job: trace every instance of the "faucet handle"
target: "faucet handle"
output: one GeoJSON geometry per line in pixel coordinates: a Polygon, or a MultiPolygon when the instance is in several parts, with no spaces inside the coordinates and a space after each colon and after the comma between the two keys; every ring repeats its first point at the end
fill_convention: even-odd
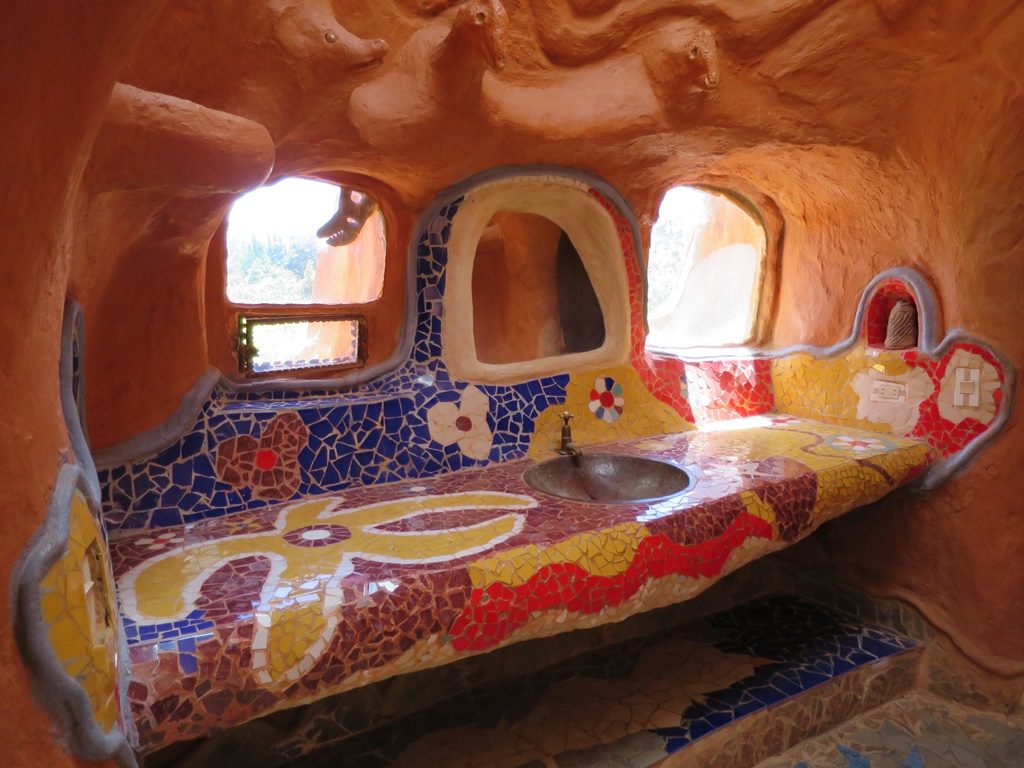
{"type": "Polygon", "coordinates": [[[575,414],[567,410],[559,414],[559,418],[561,418],[566,426],[568,426],[570,420],[575,418],[575,414]]]}

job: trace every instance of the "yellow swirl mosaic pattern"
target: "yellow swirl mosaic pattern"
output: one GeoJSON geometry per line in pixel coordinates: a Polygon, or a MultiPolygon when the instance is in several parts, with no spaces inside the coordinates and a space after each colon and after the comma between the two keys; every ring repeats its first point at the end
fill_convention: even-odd
{"type": "Polygon", "coordinates": [[[192,543],[143,563],[120,579],[125,613],[134,620],[178,620],[194,609],[203,583],[221,566],[241,557],[261,556],[271,560],[272,570],[255,610],[257,628],[253,644],[253,669],[260,683],[278,685],[293,681],[310,669],[325,649],[337,625],[341,580],[354,571],[353,558],[388,563],[432,563],[448,561],[482,552],[514,535],[522,525],[521,514],[505,514],[476,524],[430,532],[382,530],[379,526],[427,514],[473,510],[524,510],[537,505],[529,496],[484,491],[407,498],[345,509],[343,499],[331,497],[296,504],[284,509],[274,531],[192,543]]]}

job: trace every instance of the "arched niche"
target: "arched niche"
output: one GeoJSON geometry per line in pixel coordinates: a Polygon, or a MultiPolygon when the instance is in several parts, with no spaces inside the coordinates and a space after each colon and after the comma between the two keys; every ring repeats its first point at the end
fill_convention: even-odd
{"type": "MultiPolygon", "coordinates": [[[[599,199],[587,189],[570,179],[546,177],[514,177],[484,184],[468,192],[452,225],[445,278],[445,307],[442,337],[444,360],[454,377],[481,383],[510,383],[567,371],[621,364],[628,360],[630,323],[628,280],[617,225],[599,199]],[[590,335],[593,342],[570,343],[562,352],[555,343],[539,343],[537,357],[511,360],[519,355],[479,351],[476,324],[482,310],[476,302],[487,301],[479,271],[474,291],[475,259],[488,257],[487,228],[493,229],[496,221],[523,220],[523,214],[537,217],[560,229],[565,238],[547,238],[569,244],[584,274],[577,268],[575,280],[587,279],[603,321],[603,333],[590,335]]],[[[522,262],[522,270],[550,270],[550,255],[537,253],[535,259],[522,262]]],[[[584,290],[576,291],[578,307],[592,305],[584,290]]],[[[506,280],[534,278],[534,274],[506,277],[506,280]]],[[[523,312],[541,311],[524,303],[523,312]]],[[[561,329],[578,338],[578,330],[561,329]]],[[[493,340],[495,331],[492,327],[488,335],[493,340]]]]}

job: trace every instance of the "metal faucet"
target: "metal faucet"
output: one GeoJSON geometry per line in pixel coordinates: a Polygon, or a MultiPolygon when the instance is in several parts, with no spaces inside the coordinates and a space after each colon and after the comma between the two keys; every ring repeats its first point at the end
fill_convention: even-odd
{"type": "Polygon", "coordinates": [[[567,410],[558,415],[564,421],[561,430],[561,435],[560,444],[557,453],[575,458],[581,458],[583,451],[572,443],[572,431],[569,423],[571,419],[575,418],[573,414],[567,410]]]}

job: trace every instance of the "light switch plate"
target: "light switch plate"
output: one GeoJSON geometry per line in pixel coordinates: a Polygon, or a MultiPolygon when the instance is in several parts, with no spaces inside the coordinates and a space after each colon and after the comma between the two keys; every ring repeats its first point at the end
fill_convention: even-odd
{"type": "Polygon", "coordinates": [[[960,367],[955,369],[954,406],[961,407],[978,408],[980,404],[980,370],[978,369],[960,367]]]}

